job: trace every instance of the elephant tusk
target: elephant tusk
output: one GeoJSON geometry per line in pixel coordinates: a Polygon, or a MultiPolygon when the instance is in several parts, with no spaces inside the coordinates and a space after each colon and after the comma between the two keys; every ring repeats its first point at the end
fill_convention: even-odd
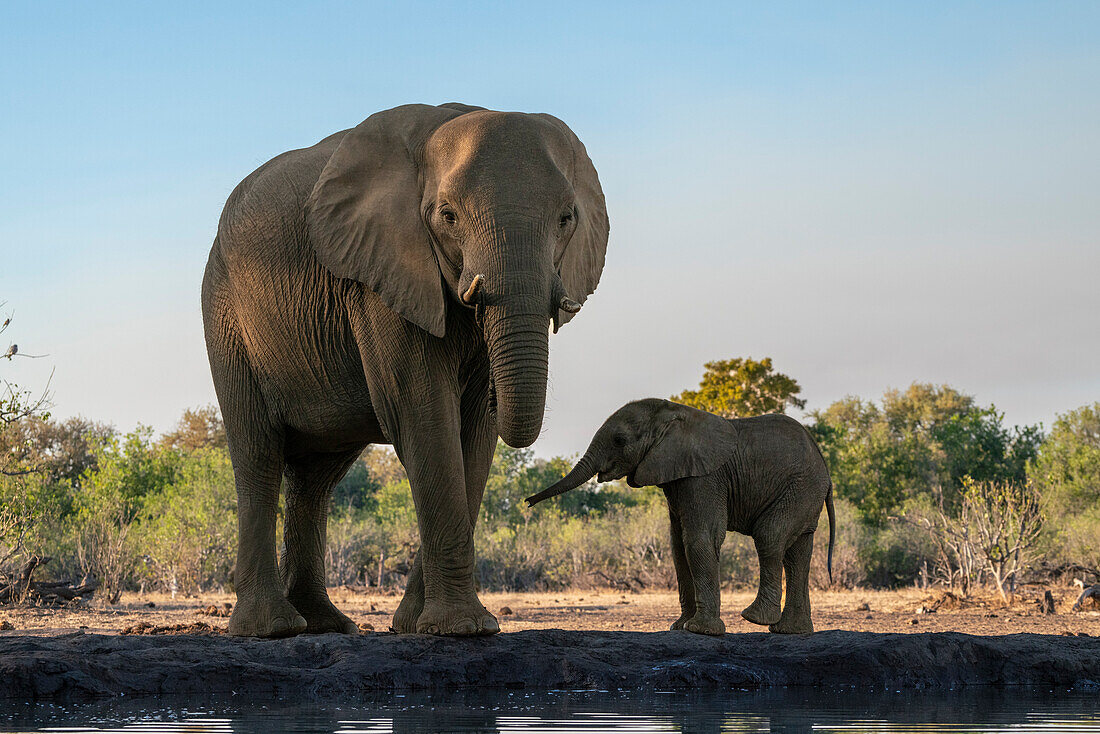
{"type": "Polygon", "coordinates": [[[462,294],[461,299],[464,304],[469,305],[474,305],[477,294],[484,279],[482,273],[474,276],[473,280],[467,290],[462,294]]]}
{"type": "Polygon", "coordinates": [[[581,309],[582,305],[567,296],[563,296],[560,301],[559,306],[560,310],[575,314],[581,309]]]}

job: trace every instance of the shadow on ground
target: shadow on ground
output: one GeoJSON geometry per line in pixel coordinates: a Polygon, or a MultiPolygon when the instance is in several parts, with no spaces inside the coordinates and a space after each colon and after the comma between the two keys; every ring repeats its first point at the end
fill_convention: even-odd
{"type": "Polygon", "coordinates": [[[379,691],[488,687],[506,689],[752,689],[788,686],[951,689],[966,686],[1051,686],[1100,690],[1100,638],[1021,634],[987,637],[953,633],[899,634],[827,631],[808,636],[736,633],[713,639],[683,632],[614,632],[531,630],[485,638],[448,639],[417,635],[307,635],[281,640],[259,640],[210,635],[111,636],[79,633],[57,637],[7,636],[0,638],[0,697],[30,700],[173,694],[237,694],[280,697],[289,701],[314,701],[379,691]]]}

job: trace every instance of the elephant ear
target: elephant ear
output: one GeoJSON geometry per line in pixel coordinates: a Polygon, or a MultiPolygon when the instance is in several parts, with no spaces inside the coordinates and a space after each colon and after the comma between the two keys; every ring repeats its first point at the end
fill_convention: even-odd
{"type": "Polygon", "coordinates": [[[422,219],[420,208],[422,195],[417,162],[418,151],[434,130],[449,120],[476,108],[453,103],[438,107],[418,104],[406,105],[375,114],[347,132],[319,176],[306,205],[306,222],[312,246],[319,261],[336,276],[360,281],[376,293],[391,310],[439,338],[444,335],[446,303],[442,279],[431,235],[422,219]]]}
{"type": "Polygon", "coordinates": [[[634,474],[634,484],[638,486],[657,486],[683,478],[701,476],[714,472],[732,458],[736,445],[736,430],[730,422],[718,416],[684,406],[676,406],[662,433],[640,462],[634,474]]]}
{"type": "MultiPolygon", "coordinates": [[[[561,131],[572,146],[572,169],[569,173],[574,191],[577,213],[577,223],[575,231],[561,254],[557,267],[567,295],[582,305],[595,290],[603,270],[609,233],[609,225],[604,196],[595,168],[580,140],[566,124],[557,118],[547,114],[538,115],[561,131]]],[[[558,324],[568,323],[575,314],[563,311],[559,311],[558,324]]]]}

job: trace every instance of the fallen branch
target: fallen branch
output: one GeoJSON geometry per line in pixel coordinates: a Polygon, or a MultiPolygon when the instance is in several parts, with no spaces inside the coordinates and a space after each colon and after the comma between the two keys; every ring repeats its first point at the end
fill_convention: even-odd
{"type": "Polygon", "coordinates": [[[1089,587],[1083,588],[1082,592],[1070,610],[1076,612],[1080,611],[1084,602],[1089,599],[1092,599],[1094,604],[1100,605],[1100,584],[1096,584],[1089,587]]]}
{"type": "Polygon", "coordinates": [[[26,602],[45,604],[63,604],[92,596],[100,584],[95,579],[87,578],[76,584],[70,581],[37,582],[32,579],[35,569],[51,561],[50,557],[32,556],[24,565],[17,580],[0,587],[0,604],[26,602]]]}

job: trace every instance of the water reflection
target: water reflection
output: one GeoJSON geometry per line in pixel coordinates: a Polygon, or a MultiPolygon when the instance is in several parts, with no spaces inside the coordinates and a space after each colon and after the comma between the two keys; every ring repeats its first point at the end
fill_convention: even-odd
{"type": "Polygon", "coordinates": [[[463,692],[372,697],[355,702],[302,705],[273,702],[245,704],[235,700],[176,700],[136,701],[123,699],[76,705],[22,704],[0,708],[0,731],[169,733],[194,732],[234,732],[238,734],[281,734],[285,732],[319,732],[345,734],[384,732],[573,732],[587,734],[598,732],[897,732],[1100,732],[1097,692],[976,690],[958,693],[825,691],[789,689],[756,692],[736,691],[706,693],[585,691],[557,692],[463,692]]]}

